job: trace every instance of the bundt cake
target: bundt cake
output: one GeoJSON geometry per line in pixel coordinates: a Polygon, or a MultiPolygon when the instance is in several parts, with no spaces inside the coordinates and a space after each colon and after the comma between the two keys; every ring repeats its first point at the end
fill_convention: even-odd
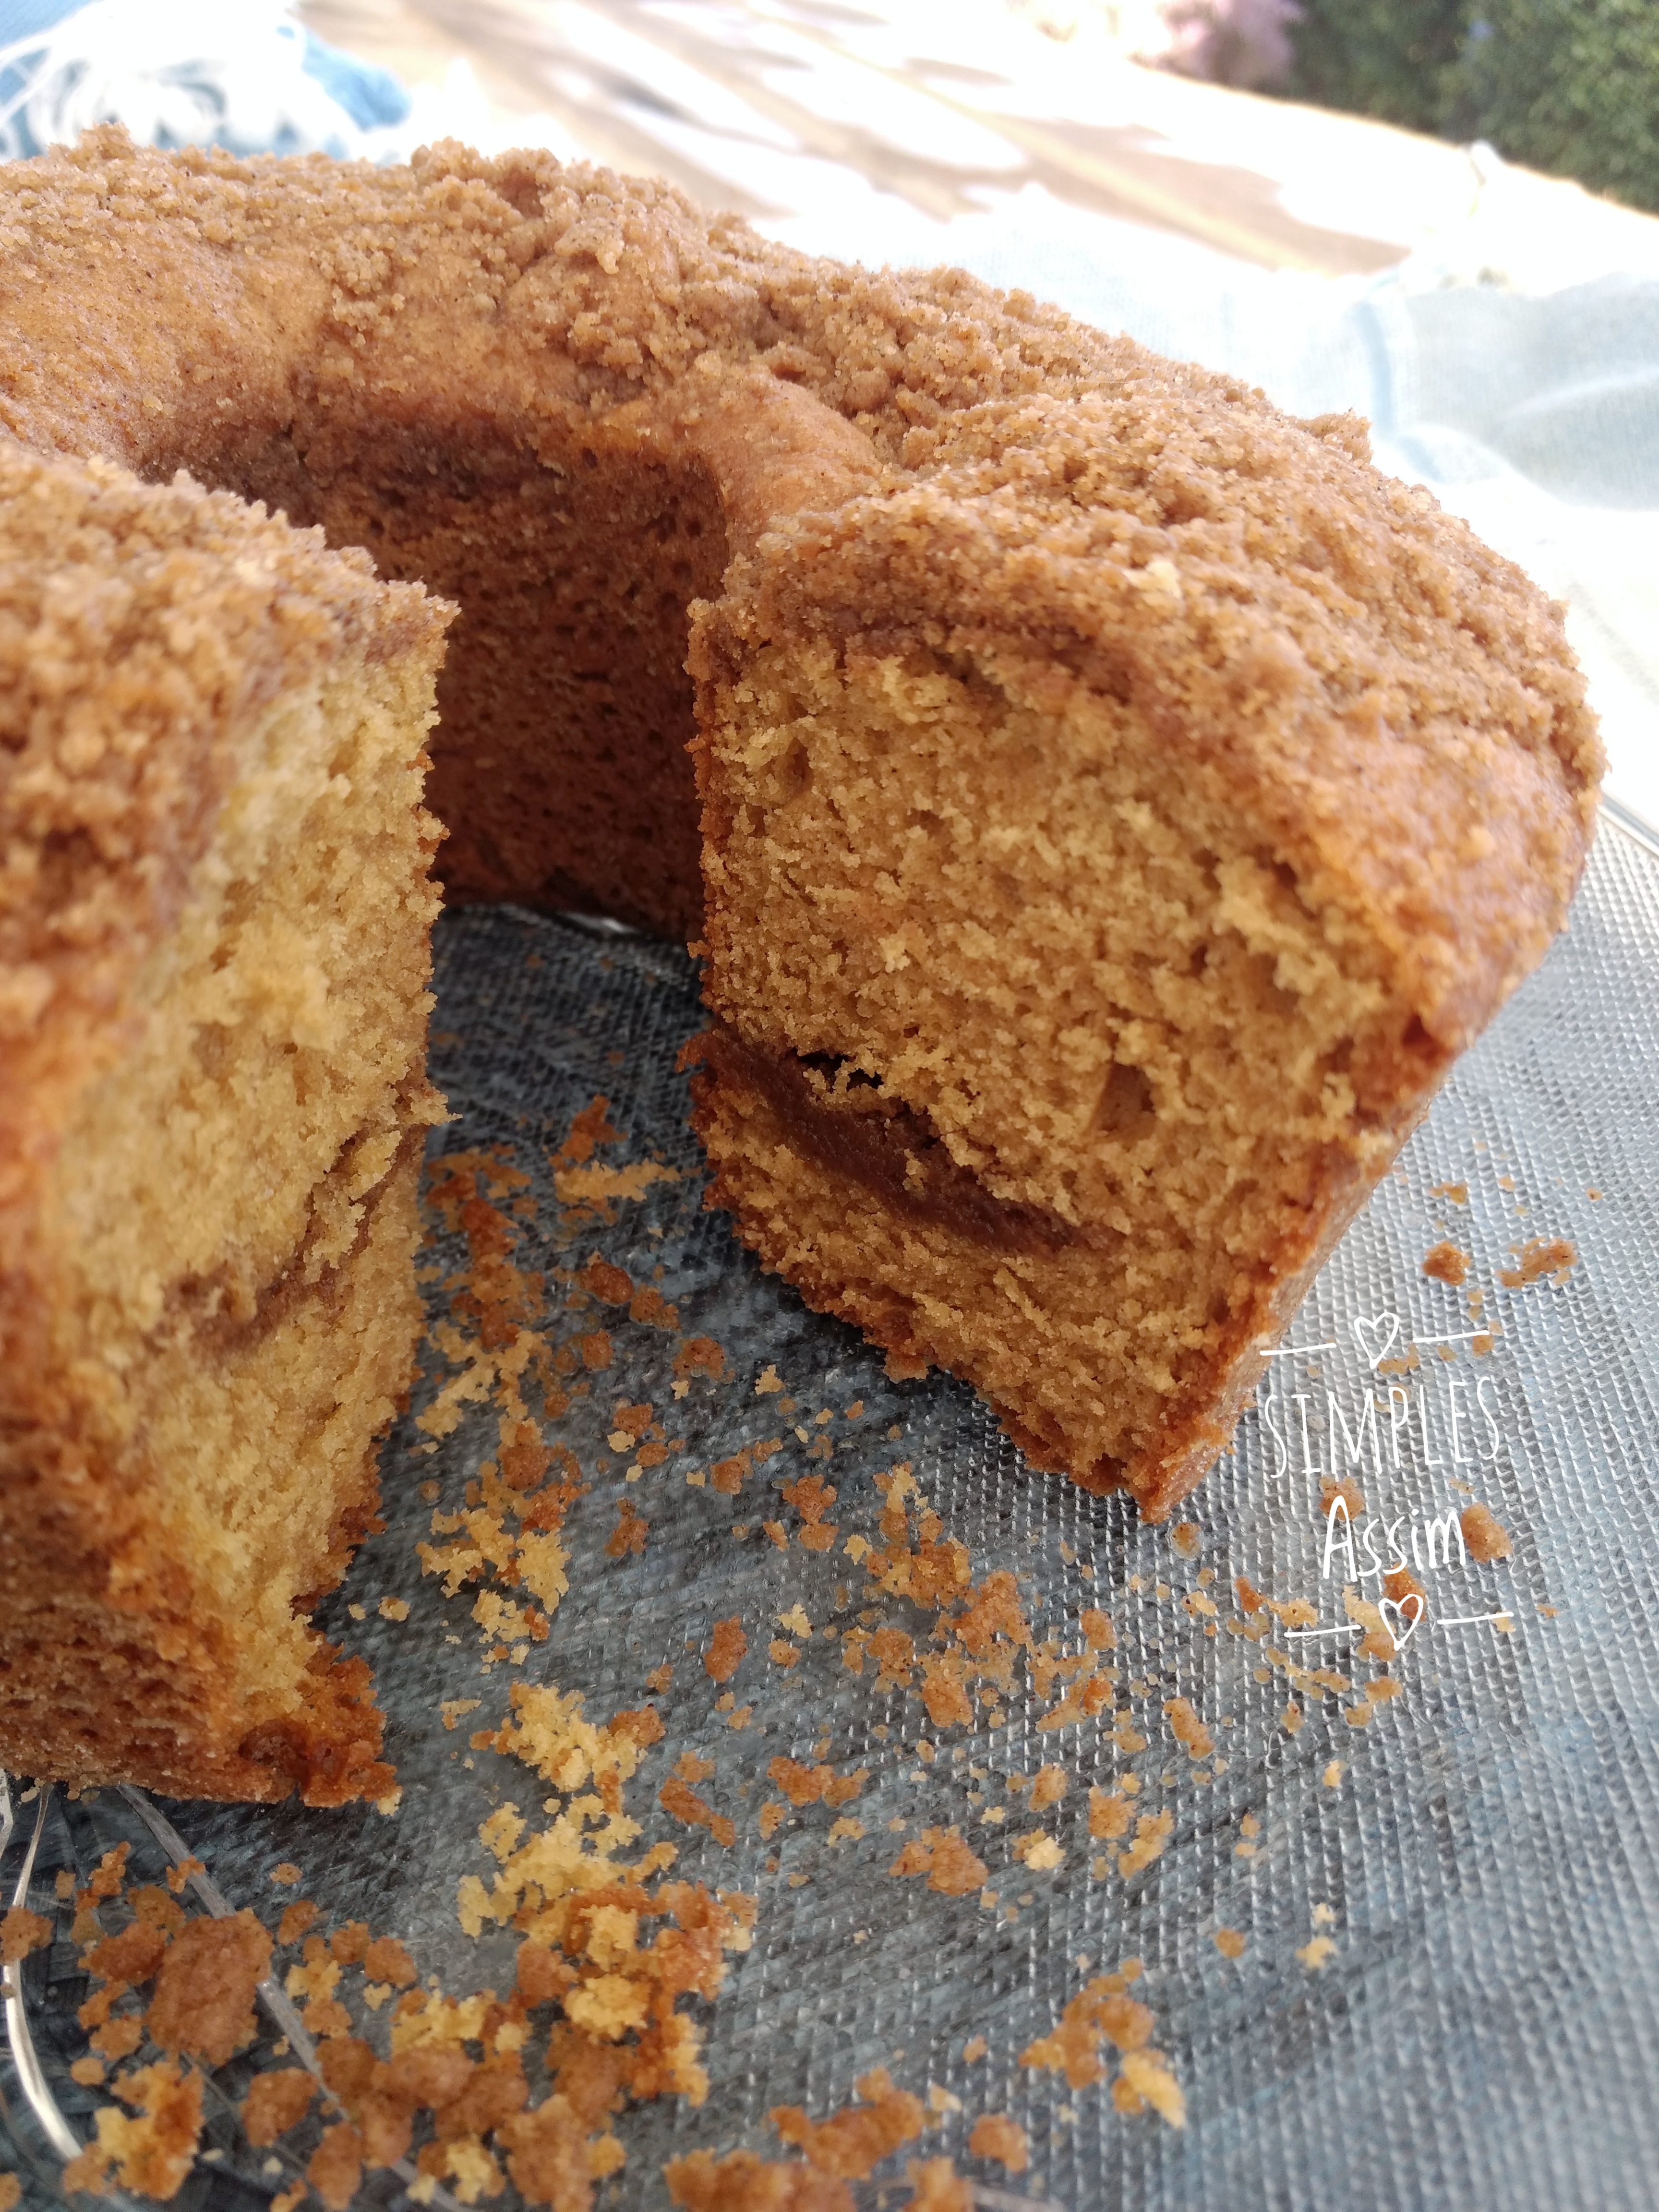
{"type": "Polygon", "coordinates": [[[1600,756],[1556,610],[1421,492],[1376,475],[1354,418],[1292,422],[1235,380],[1171,363],[960,274],[879,275],[799,257],[647,181],[444,146],[398,169],[142,151],[113,130],[0,175],[0,1759],[27,1772],[229,1797],[376,1796],[388,1785],[367,1679],[304,1625],[374,1507],[373,1450],[411,1366],[413,1190],[422,1130],[441,1113],[422,1073],[434,848],[450,897],[600,910],[694,942],[713,1018],[695,1089],[714,1196],[764,1262],[886,1348],[896,1373],[945,1365],[982,1390],[1034,1462],[1164,1515],[1203,1473],[1316,1267],[1466,1045],[1559,928],[1590,836],[1600,756]]]}

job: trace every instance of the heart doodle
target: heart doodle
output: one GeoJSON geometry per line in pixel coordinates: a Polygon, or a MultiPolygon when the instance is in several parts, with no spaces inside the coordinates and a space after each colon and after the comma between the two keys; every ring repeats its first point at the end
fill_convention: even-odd
{"type": "Polygon", "coordinates": [[[1378,1610],[1385,1627],[1394,1640],[1396,1653],[1402,1650],[1421,1622],[1425,1610],[1425,1599],[1419,1592],[1410,1591],[1403,1600],[1398,1601],[1385,1596],[1378,1601],[1378,1610]],[[1407,1617],[1407,1607],[1414,1607],[1407,1617]],[[1401,1626],[1408,1620],[1408,1626],[1401,1626]]]}
{"type": "Polygon", "coordinates": [[[1356,1316],[1351,1322],[1352,1331],[1370,1365],[1375,1370],[1388,1353],[1400,1334],[1401,1326],[1400,1317],[1392,1312],[1372,1317],[1356,1316]]]}

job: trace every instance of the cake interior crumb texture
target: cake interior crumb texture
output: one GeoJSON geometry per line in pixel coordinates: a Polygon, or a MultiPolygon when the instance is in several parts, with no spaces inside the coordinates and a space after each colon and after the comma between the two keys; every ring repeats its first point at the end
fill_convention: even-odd
{"type": "Polygon", "coordinates": [[[35,1081],[9,1086],[8,1107],[29,1115],[9,1162],[9,1268],[5,1605],[0,1625],[8,1764],[72,1778],[141,1769],[157,1786],[326,1800],[390,1781],[362,1665],[334,1664],[301,1615],[341,1573],[376,1498],[372,1444],[408,1383],[417,1312],[410,1273],[422,1127],[441,1111],[423,1076],[434,826],[419,805],[440,621],[417,594],[382,592],[366,569],[191,487],[147,499],[111,470],[77,496],[15,462],[9,468],[14,564],[0,580],[0,621],[32,651],[7,720],[14,851],[32,829],[42,883],[4,919],[35,940],[8,970],[52,995],[48,1020],[12,1026],[35,1081]],[[51,563],[15,558],[29,501],[60,536],[51,563]],[[117,685],[86,653],[85,624],[100,613],[117,685]],[[108,563],[120,589],[80,592],[108,563]],[[97,1656],[64,1676],[64,1650],[97,1656]],[[260,651],[276,613],[281,653],[260,651]]]}
{"type": "Polygon", "coordinates": [[[27,1771],[227,1796],[377,1795],[388,1783],[365,1674],[304,1625],[374,1510],[374,1448],[409,1379],[417,1310],[411,1256],[421,1132],[442,1113],[422,1075],[434,866],[448,896],[611,913],[698,945],[713,1020],[695,1089],[713,1194],[763,1262],[883,1346],[896,1374],[945,1365],[982,1390],[1035,1462],[1164,1516],[1210,1464],[1310,1277],[1464,1047],[1550,943],[1584,861],[1600,753],[1556,610],[1422,492],[1377,477],[1352,417],[1292,422],[1250,391],[951,271],[895,275],[808,260],[646,180],[442,146],[404,170],[141,151],[113,129],[0,176],[0,1306],[8,1340],[0,1390],[0,1758],[27,1771]]]}
{"type": "MultiPolygon", "coordinates": [[[[1167,750],[1133,743],[1121,708],[1085,694],[1059,714],[979,673],[872,659],[843,669],[823,653],[750,665],[725,747],[751,749],[744,828],[729,840],[719,985],[728,1000],[798,1042],[793,1069],[722,1033],[712,1042],[705,1133],[720,1169],[767,1224],[769,1260],[890,1346],[896,1366],[943,1364],[981,1387],[1036,1459],[1109,1487],[1129,1462],[1156,1463],[1161,1434],[1240,1322],[1263,1332],[1259,1254],[1303,1272],[1317,1253],[1317,1177],[1336,1154],[1358,1188],[1399,1142],[1393,1116],[1356,1132],[1353,1063],[1373,1052],[1392,1011],[1367,945],[1304,903],[1257,827],[1194,784],[1167,750]],[[891,805],[893,750],[902,750],[904,805],[891,805]]],[[[1207,1459],[1231,1422],[1215,1413],[1207,1459]]]]}

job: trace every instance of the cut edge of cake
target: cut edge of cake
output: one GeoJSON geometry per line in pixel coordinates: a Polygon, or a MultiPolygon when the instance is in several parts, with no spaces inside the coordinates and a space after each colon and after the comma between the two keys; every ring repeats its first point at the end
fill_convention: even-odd
{"type": "Polygon", "coordinates": [[[1426,495],[1376,475],[1352,418],[1301,425],[1200,372],[1178,369],[1139,393],[974,410],[939,438],[936,471],[901,492],[797,521],[763,540],[693,628],[707,878],[706,998],[713,1014],[695,1114],[722,1205],[763,1262],[886,1347],[896,1375],[945,1366],[981,1390],[1031,1460],[1164,1517],[1212,1463],[1316,1270],[1427,1108],[1447,1069],[1549,946],[1583,868],[1601,754],[1556,609],[1426,495]]]}
{"type": "Polygon", "coordinates": [[[6,1574],[0,1701],[10,1762],[70,1783],[131,1778],[174,1794],[333,1802],[390,1788],[366,1666],[326,1647],[302,1616],[343,1572],[376,1506],[375,1448],[410,1382],[419,1310],[412,1272],[422,1139],[443,1110],[424,1073],[435,824],[420,805],[435,674],[449,611],[418,586],[378,584],[367,559],[186,481],[149,488],[106,464],[49,461],[0,454],[9,529],[0,577],[0,623],[15,641],[0,811],[15,870],[0,932],[14,993],[28,978],[33,1003],[0,1039],[12,1109],[0,1138],[6,1574]]]}

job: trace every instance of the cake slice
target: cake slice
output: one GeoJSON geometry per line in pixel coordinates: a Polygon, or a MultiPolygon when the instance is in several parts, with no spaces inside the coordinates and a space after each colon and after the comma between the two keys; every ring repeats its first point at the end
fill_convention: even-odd
{"type": "Polygon", "coordinates": [[[1212,1463],[1314,1273],[1429,1103],[1447,1067],[1543,953],[1565,917],[1592,830],[1600,750],[1555,609],[1423,493],[1376,476],[1353,417],[1297,424],[1216,376],[1142,355],[1115,392],[985,405],[908,435],[912,485],[785,526],[761,542],[694,629],[706,848],[708,1035],[696,1114],[722,1205],[764,1262],[886,1347],[896,1375],[943,1365],[982,1391],[1031,1459],[1096,1490],[1127,1486],[1149,1517],[1164,1516],[1212,1463]]]}
{"type": "Polygon", "coordinates": [[[389,1788],[365,1666],[337,1659],[301,1616],[338,1577],[376,1503],[374,1447],[409,1382],[418,1310],[411,1268],[422,1133],[442,1111],[423,1073],[435,826],[419,803],[447,609],[417,586],[377,584],[368,561],[184,479],[156,489],[106,464],[42,459],[0,449],[6,532],[0,584],[0,1729],[10,1766],[72,1783],[124,1777],[176,1795],[331,1803],[389,1788]]]}

